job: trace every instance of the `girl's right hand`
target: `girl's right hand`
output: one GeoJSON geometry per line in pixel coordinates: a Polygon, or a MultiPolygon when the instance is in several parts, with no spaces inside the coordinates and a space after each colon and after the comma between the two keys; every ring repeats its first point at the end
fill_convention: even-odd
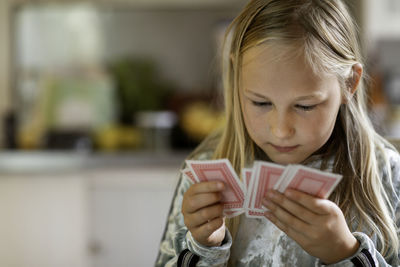
{"type": "Polygon", "coordinates": [[[183,197],[182,210],[185,225],[191,233],[194,239],[203,246],[220,246],[225,237],[225,226],[223,214],[223,206],[220,201],[221,199],[221,193],[224,189],[224,184],[220,182],[200,182],[202,183],[193,184],[186,192],[183,197]]]}

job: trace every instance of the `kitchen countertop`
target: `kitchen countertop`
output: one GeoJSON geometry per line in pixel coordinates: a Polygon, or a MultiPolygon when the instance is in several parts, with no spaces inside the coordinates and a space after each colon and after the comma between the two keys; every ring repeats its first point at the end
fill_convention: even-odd
{"type": "Polygon", "coordinates": [[[115,168],[136,168],[140,169],[153,168],[167,168],[174,167],[178,168],[191,151],[182,151],[160,152],[157,153],[145,151],[129,152],[103,153],[97,152],[93,153],[66,151],[2,151],[0,154],[0,174],[25,174],[67,172],[72,172],[106,168],[106,169],[115,168]]]}
{"type": "MultiPolygon", "coordinates": [[[[0,175],[9,174],[13,175],[26,174],[41,174],[48,173],[52,174],[74,172],[82,172],[95,170],[118,169],[133,169],[142,171],[156,169],[168,169],[179,168],[191,151],[187,150],[177,151],[164,151],[160,152],[142,151],[118,152],[93,152],[71,151],[10,151],[4,150],[0,152],[0,175]]],[[[388,139],[399,149],[400,149],[400,139],[388,139]]]]}

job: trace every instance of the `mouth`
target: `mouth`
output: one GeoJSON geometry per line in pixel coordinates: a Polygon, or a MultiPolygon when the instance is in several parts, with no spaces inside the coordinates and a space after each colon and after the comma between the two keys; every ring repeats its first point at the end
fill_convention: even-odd
{"type": "Polygon", "coordinates": [[[287,153],[292,151],[299,147],[299,145],[291,146],[278,146],[270,143],[271,146],[276,150],[281,153],[287,153]]]}

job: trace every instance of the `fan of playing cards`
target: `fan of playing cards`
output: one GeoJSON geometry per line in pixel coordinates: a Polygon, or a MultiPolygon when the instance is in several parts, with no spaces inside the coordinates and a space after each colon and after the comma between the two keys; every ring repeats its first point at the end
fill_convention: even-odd
{"type": "Polygon", "coordinates": [[[283,192],[287,189],[293,189],[305,192],[311,195],[323,198],[327,198],[341,180],[342,176],[340,175],[322,171],[300,165],[291,165],[283,166],[272,163],[260,161],[255,161],[253,168],[246,169],[242,169],[242,176],[244,184],[239,178],[228,159],[222,159],[220,160],[209,160],[205,161],[187,160],[186,162],[188,167],[182,171],[184,175],[194,183],[210,181],[221,181],[226,185],[225,189],[222,193],[222,203],[224,207],[224,215],[229,218],[237,216],[245,212],[247,217],[262,217],[267,208],[262,206],[262,200],[268,190],[273,189],[283,192]]]}

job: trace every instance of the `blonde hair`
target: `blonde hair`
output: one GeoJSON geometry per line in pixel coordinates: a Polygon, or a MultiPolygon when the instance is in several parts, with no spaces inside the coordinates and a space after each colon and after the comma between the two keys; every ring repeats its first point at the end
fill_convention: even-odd
{"type": "MultiPolygon", "coordinates": [[[[340,83],[343,96],[346,97],[347,103],[341,106],[326,154],[322,157],[326,164],[329,155],[335,155],[333,171],[343,175],[344,179],[330,197],[342,210],[350,226],[355,222],[358,228],[350,230],[367,230],[369,235],[376,234],[381,254],[389,257],[397,254],[399,242],[393,217],[394,209],[382,184],[379,168],[386,167],[390,176],[390,166],[383,150],[390,145],[374,131],[366,113],[366,93],[362,80],[353,96],[349,91],[349,86],[353,78],[352,66],[362,62],[356,27],[346,7],[341,0],[254,0],[249,2],[239,16],[232,23],[227,31],[225,46],[229,51],[229,57],[225,58],[223,64],[223,73],[225,97],[226,124],[214,154],[214,158],[228,158],[237,172],[255,159],[255,154],[260,151],[247,132],[243,119],[239,92],[241,63],[243,54],[247,49],[262,44],[279,45],[301,51],[306,61],[317,74],[335,74],[340,83]],[[386,161],[386,166],[379,166],[376,153],[382,154],[386,161]],[[358,215],[357,220],[353,219],[354,214],[358,215]]],[[[237,233],[239,218],[227,220],[227,225],[233,236],[237,233]]]]}

